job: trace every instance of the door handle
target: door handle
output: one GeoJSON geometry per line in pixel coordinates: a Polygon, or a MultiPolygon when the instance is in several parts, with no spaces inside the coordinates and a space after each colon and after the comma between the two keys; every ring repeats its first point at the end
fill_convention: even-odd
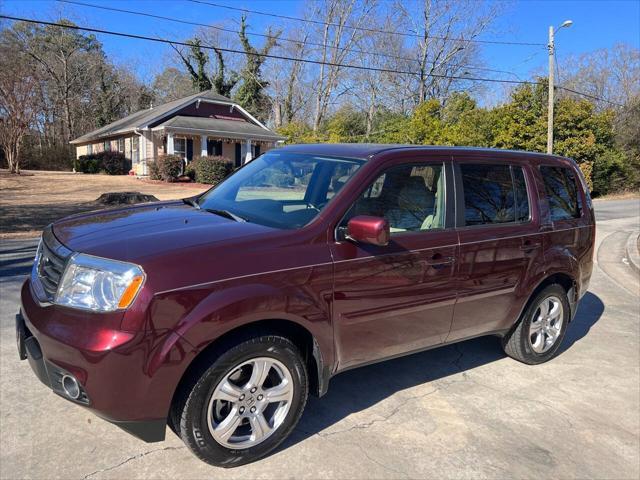
{"type": "Polygon", "coordinates": [[[529,243],[525,242],[524,244],[520,246],[520,250],[527,252],[530,251],[541,248],[543,244],[539,243],[529,243]]]}
{"type": "Polygon", "coordinates": [[[444,256],[438,253],[435,253],[428,261],[427,259],[427,264],[431,266],[439,266],[444,265],[451,264],[455,262],[455,257],[451,256],[444,256]]]}

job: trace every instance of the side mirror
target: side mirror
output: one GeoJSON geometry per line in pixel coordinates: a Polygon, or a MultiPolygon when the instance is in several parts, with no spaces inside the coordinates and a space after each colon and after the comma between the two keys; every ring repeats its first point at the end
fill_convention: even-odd
{"type": "Polygon", "coordinates": [[[382,217],[366,216],[357,216],[349,220],[347,227],[347,238],[356,242],[380,246],[384,246],[388,245],[390,238],[390,227],[388,221],[382,217]]]}

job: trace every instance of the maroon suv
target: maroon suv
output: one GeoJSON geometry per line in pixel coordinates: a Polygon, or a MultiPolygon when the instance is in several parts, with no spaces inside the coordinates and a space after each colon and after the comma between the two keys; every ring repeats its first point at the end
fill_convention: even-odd
{"type": "Polygon", "coordinates": [[[332,375],[354,367],[483,335],[500,335],[507,355],[531,365],[547,361],[556,355],[591,275],[595,228],[593,209],[585,182],[575,163],[566,158],[512,151],[356,144],[352,145],[298,145],[270,151],[243,167],[222,183],[198,197],[77,215],[58,221],[44,231],[30,278],[23,285],[17,327],[19,352],[42,381],[62,397],[84,406],[147,442],[164,440],[167,423],[200,459],[215,465],[234,466],[256,460],[274,449],[292,431],[302,413],[308,394],[324,395],[332,375]]]}

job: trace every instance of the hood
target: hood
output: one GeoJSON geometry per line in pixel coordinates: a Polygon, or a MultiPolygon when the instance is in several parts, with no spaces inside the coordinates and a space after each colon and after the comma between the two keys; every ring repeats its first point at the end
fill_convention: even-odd
{"type": "Polygon", "coordinates": [[[200,245],[207,245],[225,242],[234,242],[241,239],[278,231],[272,228],[246,222],[239,222],[187,205],[182,202],[160,202],[110,210],[96,211],[68,217],[53,224],[53,231],[58,240],[72,250],[113,259],[143,263],[145,259],[153,257],[177,250],[181,250],[200,245]]]}

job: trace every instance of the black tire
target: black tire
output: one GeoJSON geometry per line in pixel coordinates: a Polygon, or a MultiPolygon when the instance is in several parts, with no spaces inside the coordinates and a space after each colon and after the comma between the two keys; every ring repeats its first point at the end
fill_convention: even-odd
{"type": "Polygon", "coordinates": [[[529,365],[544,363],[557,356],[565,334],[571,316],[570,305],[565,290],[561,285],[555,284],[551,284],[538,293],[529,303],[521,318],[511,331],[511,332],[504,337],[502,343],[505,353],[512,358],[529,365]],[[555,340],[553,344],[547,351],[540,353],[534,351],[532,344],[530,332],[531,324],[540,304],[546,299],[554,297],[560,300],[562,305],[562,323],[559,335],[555,340]]]}
{"type": "Polygon", "coordinates": [[[228,468],[250,463],[265,456],[275,449],[294,429],[304,409],[308,394],[308,377],[306,367],[298,348],[286,337],[272,335],[264,335],[242,341],[230,346],[219,353],[211,365],[200,376],[196,375],[184,385],[176,397],[170,414],[169,425],[197,457],[211,465],[228,468]],[[244,449],[233,449],[218,443],[211,434],[209,429],[207,408],[217,385],[239,365],[256,357],[270,357],[282,363],[290,372],[293,382],[293,395],[290,408],[279,427],[261,443],[244,449]]]}

